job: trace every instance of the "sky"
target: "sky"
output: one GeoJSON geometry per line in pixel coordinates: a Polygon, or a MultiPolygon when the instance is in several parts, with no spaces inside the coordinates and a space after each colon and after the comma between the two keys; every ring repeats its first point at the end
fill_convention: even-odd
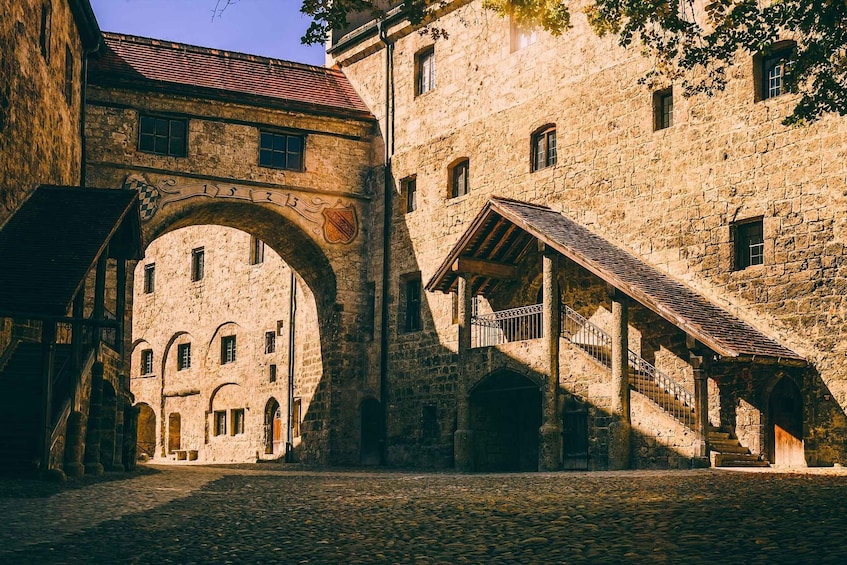
{"type": "Polygon", "coordinates": [[[309,24],[309,19],[300,13],[301,0],[238,0],[232,4],[218,17],[212,17],[217,0],[89,0],[102,31],[130,34],[240,52],[317,65],[324,65],[324,46],[302,46],[300,39],[309,24]]]}

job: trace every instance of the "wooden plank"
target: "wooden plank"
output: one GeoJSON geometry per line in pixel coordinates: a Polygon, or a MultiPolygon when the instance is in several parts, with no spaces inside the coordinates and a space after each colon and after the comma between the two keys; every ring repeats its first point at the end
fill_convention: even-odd
{"type": "Polygon", "coordinates": [[[452,267],[453,272],[465,273],[497,279],[506,280],[513,280],[517,279],[518,271],[516,266],[507,264],[464,257],[458,257],[452,267]]]}

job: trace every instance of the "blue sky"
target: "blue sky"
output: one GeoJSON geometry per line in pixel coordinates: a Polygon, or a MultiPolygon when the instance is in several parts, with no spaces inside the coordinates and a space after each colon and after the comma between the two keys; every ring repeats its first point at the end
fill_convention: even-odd
{"type": "Polygon", "coordinates": [[[217,0],[90,0],[101,30],[156,38],[318,65],[324,64],[324,46],[302,46],[300,39],[310,21],[299,12],[301,0],[239,0],[228,7],[220,17],[211,17],[217,0]]]}

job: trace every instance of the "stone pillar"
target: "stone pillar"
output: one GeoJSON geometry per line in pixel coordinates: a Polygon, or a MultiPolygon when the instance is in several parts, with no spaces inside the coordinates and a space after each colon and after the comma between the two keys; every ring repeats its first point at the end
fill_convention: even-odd
{"type": "Polygon", "coordinates": [[[124,410],[123,456],[124,467],[128,471],[132,471],[136,469],[137,455],[137,430],[139,411],[139,407],[127,404],[124,410]]]}
{"type": "Polygon", "coordinates": [[[627,297],[614,289],[610,291],[612,306],[612,315],[613,319],[611,351],[612,363],[611,407],[610,408],[612,420],[609,427],[609,470],[628,469],[630,464],[631,437],[630,391],[629,384],[628,346],[628,308],[627,297]]]}
{"type": "Polygon", "coordinates": [[[696,434],[693,465],[697,467],[709,467],[708,432],[708,372],[704,365],[704,359],[702,355],[698,355],[691,349],[689,355],[689,361],[693,369],[694,383],[694,399],[695,407],[694,414],[695,418],[694,423],[696,434]]]}
{"type": "Polygon", "coordinates": [[[100,460],[103,467],[106,471],[111,471],[115,470],[114,459],[116,436],[117,398],[110,383],[104,381],[103,385],[102,404],[102,408],[100,422],[101,435],[100,454],[100,460]]]}
{"type": "Polygon", "coordinates": [[[539,469],[543,471],[552,471],[559,470],[561,466],[562,440],[561,418],[558,411],[559,363],[560,304],[557,281],[559,257],[555,251],[548,248],[543,252],[543,326],[548,365],[547,384],[544,394],[543,421],[539,433],[539,469]]]}
{"type": "Polygon", "coordinates": [[[85,444],[83,431],[84,427],[84,416],[81,412],[75,411],[70,414],[67,424],[66,441],[63,468],[65,474],[69,477],[79,477],[84,475],[85,469],[83,462],[85,448],[85,444]]]}
{"type": "Polygon", "coordinates": [[[116,405],[114,431],[114,443],[112,463],[109,471],[122,471],[126,470],[123,460],[124,446],[124,411],[126,403],[119,395],[116,405]]]}
{"type": "Polygon", "coordinates": [[[104,470],[100,460],[100,451],[101,435],[100,431],[102,404],[103,376],[103,364],[98,362],[92,367],[91,384],[91,390],[85,447],[84,461],[86,474],[101,475],[104,470]]]}
{"type": "Polygon", "coordinates": [[[454,465],[456,470],[460,472],[470,472],[474,470],[473,451],[474,442],[473,431],[470,426],[469,400],[467,382],[467,355],[471,346],[471,293],[470,282],[467,276],[461,275],[458,280],[458,341],[459,373],[457,377],[457,429],[454,435],[454,465]]]}

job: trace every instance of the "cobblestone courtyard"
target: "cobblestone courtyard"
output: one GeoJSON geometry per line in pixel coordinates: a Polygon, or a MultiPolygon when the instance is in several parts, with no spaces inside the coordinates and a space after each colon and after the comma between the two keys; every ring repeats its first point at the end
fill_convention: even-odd
{"type": "Polygon", "coordinates": [[[740,563],[842,563],[847,561],[847,513],[843,508],[847,495],[847,474],[840,470],[799,474],[704,470],[663,472],[653,471],[488,475],[292,471],[276,464],[232,467],[147,467],[129,478],[61,486],[12,480],[0,481],[0,563],[260,563],[569,563],[573,562],[740,563]]]}

